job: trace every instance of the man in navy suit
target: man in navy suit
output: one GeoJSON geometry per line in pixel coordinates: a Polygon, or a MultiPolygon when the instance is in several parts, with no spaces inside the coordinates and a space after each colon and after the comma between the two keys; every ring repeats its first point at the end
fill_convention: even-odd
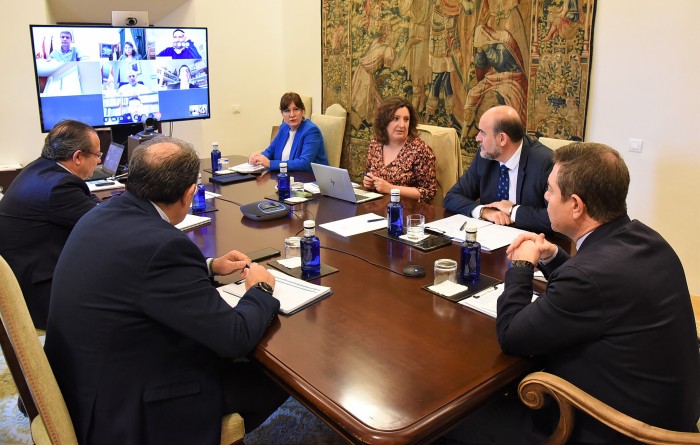
{"type": "Polygon", "coordinates": [[[444,199],[444,207],[448,210],[468,216],[487,220],[502,225],[511,225],[524,230],[550,233],[551,229],[544,198],[547,177],[552,167],[552,150],[525,135],[525,131],[518,113],[511,106],[497,106],[484,112],[479,122],[479,132],[476,138],[480,145],[480,149],[469,168],[447,193],[444,199]],[[503,183],[501,177],[501,165],[507,170],[507,180],[501,196],[498,189],[503,183]]]}
{"type": "Polygon", "coordinates": [[[67,242],[55,271],[45,350],[69,410],[80,444],[150,444],[154,443],[219,444],[223,414],[236,411],[243,416],[247,432],[259,426],[288,396],[251,361],[245,359],[262,337],[279,308],[279,301],[272,296],[274,278],[267,270],[236,250],[219,257],[207,260],[189,237],[173,226],[186,217],[195,192],[199,168],[198,154],[190,144],[173,138],[162,137],[146,142],[135,149],[130,162],[128,191],[112,198],[79,221],[67,242]],[[243,270],[247,292],[235,308],[227,305],[209,279],[213,275],[226,275],[243,270]],[[100,247],[99,262],[95,256],[95,248],[100,247]]]}
{"type": "Polygon", "coordinates": [[[46,137],[41,156],[26,166],[11,184],[0,204],[0,253],[9,264],[18,280],[36,328],[45,329],[48,315],[50,291],[54,269],[66,240],[77,221],[87,212],[96,206],[99,200],[91,194],[84,180],[91,177],[102,156],[99,139],[93,128],[81,122],[66,119],[56,124],[46,137]]]}
{"type": "MultiPolygon", "coordinates": [[[[700,411],[700,362],[693,312],[683,266],[670,245],[653,229],[628,217],[625,203],[630,179],[628,169],[618,152],[603,144],[573,143],[556,150],[553,158],[555,165],[549,177],[546,196],[552,229],[576,241],[577,253],[573,258],[538,234],[522,234],[507,250],[513,266],[505,274],[505,289],[498,301],[497,333],[501,348],[509,354],[543,358],[545,370],[567,380],[612,407],[641,421],[657,427],[678,431],[695,431],[700,411]],[[546,293],[531,303],[533,267],[536,263],[548,279],[546,293]]],[[[635,443],[581,412],[577,412],[572,441],[579,443],[635,443]]]]}

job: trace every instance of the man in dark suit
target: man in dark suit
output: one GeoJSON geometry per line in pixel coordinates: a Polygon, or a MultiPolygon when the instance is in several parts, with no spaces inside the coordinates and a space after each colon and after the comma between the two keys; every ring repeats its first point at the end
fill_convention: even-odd
{"type": "Polygon", "coordinates": [[[527,137],[518,113],[511,106],[496,106],[484,112],[479,122],[479,132],[476,138],[480,145],[480,149],[469,168],[447,193],[444,199],[444,207],[448,210],[468,216],[487,220],[502,225],[512,225],[521,229],[538,232],[552,232],[544,198],[547,177],[552,167],[551,157],[552,151],[537,141],[527,137]]]}
{"type": "MultiPolygon", "coordinates": [[[[513,265],[505,275],[505,290],[498,302],[497,333],[502,350],[508,354],[543,357],[546,371],[562,377],[614,408],[650,425],[677,431],[694,431],[699,416],[700,364],[692,306],[682,264],[670,245],[654,230],[627,216],[625,201],[629,184],[629,172],[618,152],[603,144],[572,143],[554,152],[554,167],[549,177],[546,196],[552,228],[575,241],[578,252],[573,258],[544,239],[544,235],[524,234],[507,249],[513,265]],[[537,263],[548,279],[547,292],[531,304],[533,269],[537,263]]],[[[577,412],[572,442],[625,444],[630,441],[583,413],[577,412]]]]}
{"type": "Polygon", "coordinates": [[[26,166],[14,180],[0,203],[0,253],[8,263],[17,277],[35,326],[45,330],[48,315],[50,290],[54,269],[66,240],[77,221],[100,201],[91,194],[84,180],[91,177],[102,156],[99,139],[93,128],[81,122],[67,120],[57,123],[46,137],[41,156],[26,166]]]}
{"type": "Polygon", "coordinates": [[[190,144],[164,136],[144,143],[135,150],[130,161],[128,190],[89,213],[75,226],[56,267],[45,349],[68,407],[80,444],[150,444],[154,443],[219,444],[223,414],[236,411],[243,416],[247,432],[260,425],[288,396],[251,361],[242,358],[257,345],[280,306],[273,296],[274,277],[237,250],[215,259],[205,259],[197,246],[174,225],[186,218],[195,191],[199,169],[198,154],[190,144]],[[221,298],[209,279],[212,274],[226,275],[243,269],[248,291],[234,309],[221,298]],[[100,247],[99,259],[95,255],[95,247],[100,247]]]}

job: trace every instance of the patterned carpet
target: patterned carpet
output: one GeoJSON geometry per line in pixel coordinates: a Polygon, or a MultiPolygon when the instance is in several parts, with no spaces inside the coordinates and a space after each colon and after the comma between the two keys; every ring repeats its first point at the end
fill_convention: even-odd
{"type": "Polygon", "coordinates": [[[0,353],[0,444],[7,445],[32,445],[29,426],[29,420],[20,413],[17,407],[17,391],[8,368],[7,368],[4,356],[0,353]]]}
{"type": "MultiPolygon", "coordinates": [[[[245,445],[339,445],[345,443],[333,431],[294,399],[290,397],[266,422],[245,438],[245,445]]],[[[29,420],[20,413],[17,407],[17,391],[5,361],[4,355],[0,354],[0,445],[32,445],[29,424],[29,420]]]]}

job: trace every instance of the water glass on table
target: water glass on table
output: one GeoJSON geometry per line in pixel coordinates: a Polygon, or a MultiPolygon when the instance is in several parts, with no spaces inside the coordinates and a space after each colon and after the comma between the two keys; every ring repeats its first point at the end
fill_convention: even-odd
{"type": "Polygon", "coordinates": [[[296,182],[292,181],[290,185],[291,193],[292,196],[300,196],[304,191],[304,183],[302,182],[296,182]]]}
{"type": "Polygon", "coordinates": [[[284,240],[284,255],[285,259],[288,259],[301,256],[300,243],[300,237],[293,236],[295,237],[289,237],[284,240]]]}
{"type": "Polygon", "coordinates": [[[434,264],[434,285],[440,284],[445,281],[450,281],[457,284],[457,261],[450,259],[437,259],[434,264]]]}
{"type": "Polygon", "coordinates": [[[406,228],[407,238],[412,241],[418,241],[422,239],[424,235],[424,231],[425,219],[423,215],[417,214],[411,214],[406,217],[406,228]]]}

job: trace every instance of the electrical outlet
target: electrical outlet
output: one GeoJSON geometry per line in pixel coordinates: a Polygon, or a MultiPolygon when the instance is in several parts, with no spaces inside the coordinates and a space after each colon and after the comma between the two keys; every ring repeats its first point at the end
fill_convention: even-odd
{"type": "Polygon", "coordinates": [[[239,104],[236,104],[232,105],[232,110],[233,114],[240,114],[241,110],[241,108],[239,104]]]}
{"type": "Polygon", "coordinates": [[[632,152],[641,153],[642,151],[643,145],[643,141],[642,139],[638,139],[630,138],[629,140],[628,138],[628,143],[629,151],[632,152]]]}

